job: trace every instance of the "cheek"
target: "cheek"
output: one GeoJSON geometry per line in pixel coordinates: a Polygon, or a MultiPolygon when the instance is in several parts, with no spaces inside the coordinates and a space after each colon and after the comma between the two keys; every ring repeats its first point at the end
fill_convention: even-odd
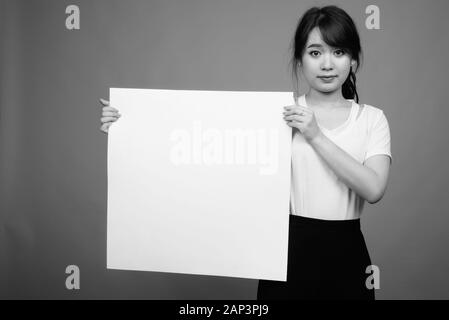
{"type": "Polygon", "coordinates": [[[350,71],[351,64],[349,59],[341,59],[336,62],[336,66],[337,66],[340,73],[343,74],[349,75],[350,71]]]}
{"type": "Polygon", "coordinates": [[[320,64],[318,60],[318,59],[303,58],[302,69],[302,71],[305,77],[309,79],[315,78],[320,72],[320,64]]]}
{"type": "Polygon", "coordinates": [[[319,59],[313,58],[308,55],[307,55],[302,58],[303,63],[303,68],[307,70],[313,71],[314,70],[319,69],[320,62],[319,59]]]}

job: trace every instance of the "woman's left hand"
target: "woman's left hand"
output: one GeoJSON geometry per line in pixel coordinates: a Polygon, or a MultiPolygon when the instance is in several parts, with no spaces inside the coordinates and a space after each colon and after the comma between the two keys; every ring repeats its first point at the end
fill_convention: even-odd
{"type": "Polygon", "coordinates": [[[312,141],[313,139],[317,137],[321,134],[321,130],[318,126],[314,113],[312,109],[304,106],[296,105],[289,106],[285,106],[283,114],[288,126],[298,129],[308,142],[312,141]]]}

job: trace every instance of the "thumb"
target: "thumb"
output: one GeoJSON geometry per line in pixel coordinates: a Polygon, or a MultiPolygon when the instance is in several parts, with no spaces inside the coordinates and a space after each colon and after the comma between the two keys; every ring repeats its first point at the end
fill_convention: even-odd
{"type": "Polygon", "coordinates": [[[100,98],[99,101],[105,106],[109,106],[109,101],[105,100],[100,98]]]}

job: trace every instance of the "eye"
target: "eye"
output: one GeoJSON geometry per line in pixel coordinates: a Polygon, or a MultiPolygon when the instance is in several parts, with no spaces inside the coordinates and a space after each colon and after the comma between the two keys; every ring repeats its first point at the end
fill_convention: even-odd
{"type": "Polygon", "coordinates": [[[337,53],[337,56],[340,56],[345,54],[345,51],[341,49],[337,49],[335,52],[337,53]]]}
{"type": "Polygon", "coordinates": [[[320,52],[315,50],[314,51],[310,51],[309,53],[312,57],[316,57],[319,55],[314,55],[314,53],[316,53],[320,54],[320,52]]]}

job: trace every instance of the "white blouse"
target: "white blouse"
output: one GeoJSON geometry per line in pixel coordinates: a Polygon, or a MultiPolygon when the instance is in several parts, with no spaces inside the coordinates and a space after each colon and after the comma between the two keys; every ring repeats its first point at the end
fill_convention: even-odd
{"type": "MultiPolygon", "coordinates": [[[[327,165],[304,138],[299,131],[295,129],[292,144],[292,164],[290,213],[294,215],[326,220],[348,220],[360,218],[365,200],[344,184],[327,165]]],[[[392,162],[389,124],[382,110],[373,106],[364,104],[361,114],[357,117],[360,106],[353,100],[347,100],[352,102],[350,114],[347,120],[335,129],[329,130],[318,124],[324,135],[349,154],[355,159],[361,163],[373,155],[382,154],[388,155],[392,162]]],[[[298,98],[298,104],[307,106],[305,95],[298,98]]]]}

